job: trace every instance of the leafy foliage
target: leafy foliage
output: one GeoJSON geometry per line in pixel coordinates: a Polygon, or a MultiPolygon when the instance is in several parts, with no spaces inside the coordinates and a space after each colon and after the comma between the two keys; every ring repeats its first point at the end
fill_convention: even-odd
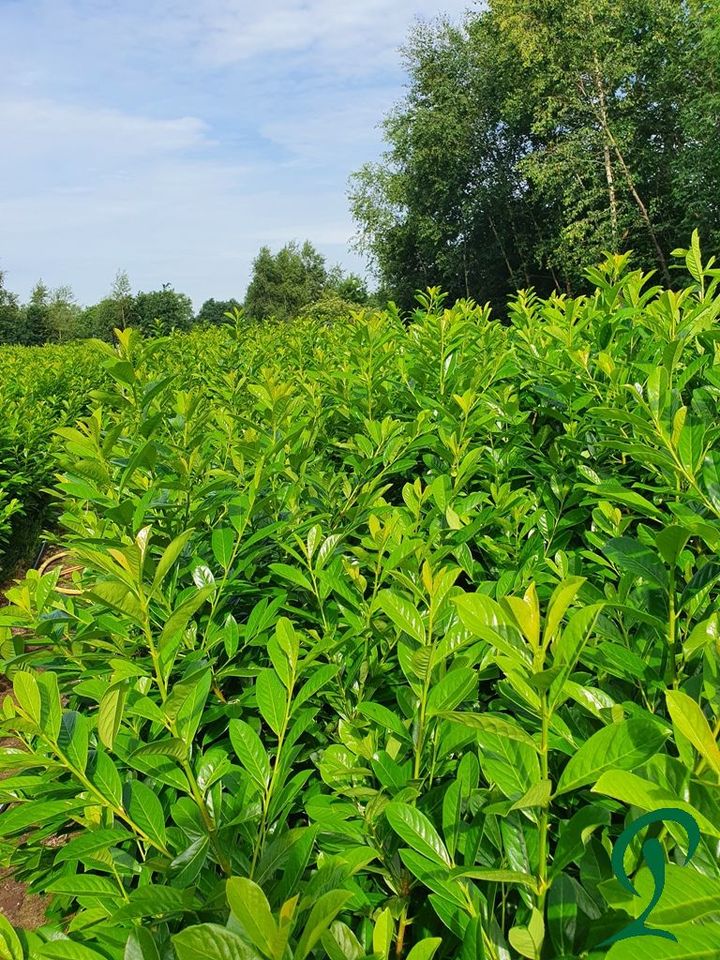
{"type": "Polygon", "coordinates": [[[716,132],[720,113],[716,3],[663,0],[491,0],[482,10],[469,12],[459,26],[444,22],[417,25],[405,48],[409,93],[385,119],[386,154],[380,163],[364,165],[353,178],[351,196],[360,249],[372,256],[381,280],[401,306],[410,305],[416,288],[437,282],[454,297],[473,296],[500,308],[513,289],[532,286],[540,293],[584,290],[584,264],[602,257],[605,251],[636,250],[645,263],[654,263],[665,286],[673,286],[668,261],[674,240],[697,228],[715,250],[719,239],[720,152],[716,132]]]}
{"type": "MultiPolygon", "coordinates": [[[[717,549],[720,542],[720,361],[717,348],[720,271],[704,263],[696,236],[682,256],[692,279],[679,293],[663,289],[619,256],[588,272],[595,291],[584,297],[516,295],[505,326],[469,299],[445,308],[439,289],[428,290],[407,322],[392,308],[326,324],[310,318],[247,329],[225,326],[153,341],[119,330],[117,347],[95,346],[103,380],[77,424],[60,428],[56,485],[64,542],[77,566],[72,585],[33,570],[9,591],[0,619],[4,668],[14,687],[2,706],[0,762],[0,855],[22,880],[53,898],[48,925],[30,935],[0,924],[0,942],[10,957],[301,960],[600,957],[596,946],[641,913],[650,893],[639,837],[625,863],[642,896],[634,899],[611,876],[611,844],[639,813],[671,805],[693,814],[704,836],[691,863],[683,867],[686,837],[674,824],[657,833],[670,866],[656,924],[672,927],[678,942],[652,943],[653,957],[704,957],[717,941],[720,811],[717,549]]],[[[611,960],[650,955],[646,944],[627,940],[606,952],[611,960]]]]}

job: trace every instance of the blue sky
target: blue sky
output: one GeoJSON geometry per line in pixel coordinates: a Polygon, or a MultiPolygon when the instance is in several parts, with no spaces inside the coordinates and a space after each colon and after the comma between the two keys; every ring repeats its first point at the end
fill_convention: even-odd
{"type": "Polygon", "coordinates": [[[0,61],[4,66],[0,97],[0,269],[6,270],[6,286],[25,298],[39,276],[51,287],[69,283],[80,303],[92,303],[107,293],[118,268],[127,269],[134,289],[155,289],[167,281],[192,296],[197,308],[206,297],[243,297],[253,258],[263,243],[276,248],[288,241],[310,239],[329,261],[363,273],[364,261],[348,247],[355,230],[347,202],[348,175],[382,153],[381,119],[402,95],[405,79],[398,51],[415,18],[459,17],[473,0],[153,0],[0,0],[0,61]]]}

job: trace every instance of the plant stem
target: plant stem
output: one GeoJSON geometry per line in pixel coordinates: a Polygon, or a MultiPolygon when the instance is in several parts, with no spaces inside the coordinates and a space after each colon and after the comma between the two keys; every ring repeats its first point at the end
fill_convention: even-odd
{"type": "MultiPolygon", "coordinates": [[[[543,806],[540,816],[538,858],[538,886],[537,909],[543,916],[547,889],[549,810],[548,806],[543,806]]],[[[543,691],[541,699],[541,742],[540,746],[541,780],[548,780],[548,740],[549,714],[547,700],[547,692],[543,691]]]]}

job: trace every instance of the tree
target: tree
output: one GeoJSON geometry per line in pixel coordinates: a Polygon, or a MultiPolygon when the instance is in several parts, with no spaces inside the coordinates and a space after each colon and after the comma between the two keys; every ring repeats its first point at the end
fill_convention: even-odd
{"type": "Polygon", "coordinates": [[[41,278],[34,286],[28,303],[25,308],[25,342],[29,345],[40,345],[46,342],[51,338],[50,321],[50,291],[41,278]]]}
{"type": "Polygon", "coordinates": [[[233,299],[222,301],[218,301],[211,297],[203,303],[195,319],[196,324],[219,325],[229,322],[225,314],[232,312],[234,308],[240,309],[241,305],[237,300],[233,299]]]}
{"type": "Polygon", "coordinates": [[[55,342],[65,342],[77,338],[83,334],[80,328],[80,321],[82,310],[76,301],[70,285],[62,285],[51,292],[49,297],[47,321],[49,339],[55,342]]]}
{"type": "Polygon", "coordinates": [[[135,300],[127,272],[118,269],[111,291],[110,299],[114,307],[114,321],[112,329],[117,328],[122,330],[138,321],[138,317],[135,300]]]}
{"type": "Polygon", "coordinates": [[[451,296],[501,301],[520,284],[548,288],[548,271],[539,267],[534,251],[543,217],[517,164],[527,151],[531,108],[521,99],[504,109],[508,89],[513,89],[515,64],[497,44],[494,33],[485,29],[485,21],[469,18],[462,29],[445,22],[417,27],[403,52],[410,77],[408,97],[385,120],[385,134],[389,147],[381,164],[365,165],[352,179],[351,206],[360,230],[357,246],[372,258],[382,286],[404,307],[412,307],[416,291],[439,282],[451,296]]]}
{"type": "Polygon", "coordinates": [[[175,331],[186,331],[192,326],[193,314],[192,301],[186,295],[174,290],[169,284],[165,284],[160,291],[140,292],[135,299],[135,308],[138,325],[145,335],[166,335],[175,331]]]}
{"type": "Polygon", "coordinates": [[[23,339],[22,321],[23,317],[19,305],[17,296],[5,288],[5,272],[0,270],[0,343],[9,344],[22,343],[23,339]]]}
{"type": "Polygon", "coordinates": [[[381,281],[402,305],[410,305],[416,289],[439,283],[452,295],[503,303],[509,290],[530,285],[542,292],[582,288],[586,262],[601,259],[605,250],[633,249],[669,282],[667,254],[698,225],[714,244],[720,242],[719,37],[717,5],[706,0],[511,0],[491,0],[484,11],[468,14],[459,28],[446,22],[416,27],[404,51],[410,79],[408,95],[385,120],[386,154],[380,163],[363,167],[352,179],[351,203],[359,228],[358,247],[370,255],[381,281]]]}
{"type": "Polygon", "coordinates": [[[333,296],[350,303],[364,305],[368,303],[370,296],[366,282],[356,274],[346,274],[339,265],[328,272],[324,297],[333,296]]]}
{"type": "Polygon", "coordinates": [[[252,277],[246,293],[244,308],[250,318],[261,320],[273,317],[284,320],[297,316],[304,307],[320,299],[327,282],[327,274],[324,257],[307,241],[301,247],[295,242],[288,243],[274,256],[267,246],[263,246],[254,261],[252,277]]]}

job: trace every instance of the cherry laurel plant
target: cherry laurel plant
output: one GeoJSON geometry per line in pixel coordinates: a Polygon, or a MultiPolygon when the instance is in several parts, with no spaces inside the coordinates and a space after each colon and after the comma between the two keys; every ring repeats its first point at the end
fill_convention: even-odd
{"type": "Polygon", "coordinates": [[[10,590],[0,616],[0,653],[13,691],[4,698],[0,728],[0,863],[50,901],[46,925],[28,933],[0,918],[0,958],[61,960],[390,960],[512,960],[696,958],[720,955],[720,621],[717,604],[720,575],[720,271],[703,261],[696,236],[689,250],[676,251],[690,275],[684,290],[661,289],[620,255],[588,272],[595,292],[575,299],[518,294],[503,325],[470,300],[446,306],[438,289],[428,290],[409,319],[390,309],[322,323],[312,318],[244,330],[230,326],[150,341],[127,329],[116,348],[96,346],[97,379],[85,416],[58,430],[54,489],[63,546],[73,558],[72,581],[32,570],[10,590]],[[644,937],[599,946],[643,912],[654,890],[638,835],[624,861],[639,895],[633,898],[612,874],[612,844],[641,813],[672,806],[693,815],[703,837],[689,864],[684,830],[672,822],[652,828],[667,861],[664,893],[647,923],[670,930],[677,940],[644,937]]]}

